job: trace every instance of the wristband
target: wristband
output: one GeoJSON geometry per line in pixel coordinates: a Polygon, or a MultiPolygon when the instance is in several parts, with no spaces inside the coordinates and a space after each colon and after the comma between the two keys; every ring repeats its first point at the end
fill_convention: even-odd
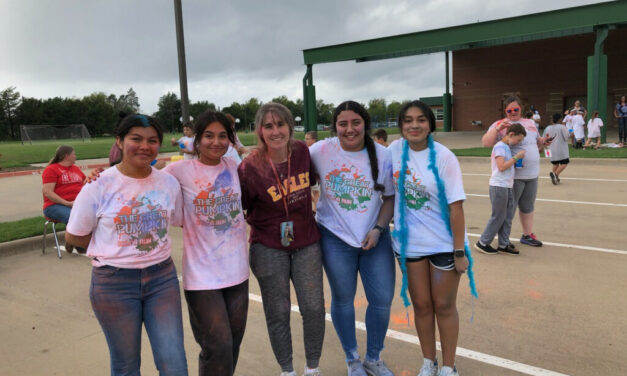
{"type": "Polygon", "coordinates": [[[518,161],[518,158],[514,156],[511,158],[515,161],[518,161]]]}
{"type": "Polygon", "coordinates": [[[384,232],[384,228],[382,226],[376,225],[375,225],[373,229],[379,230],[380,233],[383,233],[384,232]]]}
{"type": "Polygon", "coordinates": [[[465,255],[465,250],[463,249],[455,249],[454,252],[454,257],[457,258],[463,258],[465,255]]]}

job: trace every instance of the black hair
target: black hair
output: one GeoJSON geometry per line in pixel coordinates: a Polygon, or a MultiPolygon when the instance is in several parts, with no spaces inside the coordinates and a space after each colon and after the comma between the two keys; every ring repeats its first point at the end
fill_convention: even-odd
{"type": "Polygon", "coordinates": [[[431,133],[435,132],[436,126],[436,119],[434,114],[432,110],[428,105],[423,102],[419,100],[415,100],[404,104],[399,110],[398,119],[397,124],[402,133],[403,120],[407,112],[411,107],[415,107],[421,110],[423,114],[427,119],[429,123],[429,129],[431,133]]]}
{"type": "Polygon", "coordinates": [[[163,131],[161,126],[156,118],[147,115],[139,114],[134,114],[126,115],[121,112],[120,117],[125,116],[117,124],[115,136],[122,141],[132,128],[137,127],[153,127],[157,133],[160,146],[163,141],[163,131]]]}
{"type": "Polygon", "coordinates": [[[383,192],[384,190],[384,186],[378,183],[379,170],[378,165],[378,160],[376,152],[376,148],[374,140],[370,137],[371,122],[369,114],[365,108],[360,104],[354,101],[345,101],[336,107],[333,113],[333,120],[331,130],[333,134],[337,134],[337,129],[336,125],[339,114],[344,111],[352,111],[359,115],[364,122],[364,144],[367,150],[371,169],[371,173],[373,178],[375,190],[383,192]]]}
{"type": "Polygon", "coordinates": [[[552,120],[554,124],[557,124],[562,117],[563,116],[559,113],[554,113],[552,116],[552,120]]]}
{"type": "Polygon", "coordinates": [[[203,134],[208,126],[213,123],[216,122],[220,123],[224,128],[227,134],[227,136],[231,144],[235,144],[235,133],[227,116],[223,113],[210,110],[207,110],[197,117],[194,123],[194,130],[195,134],[193,143],[194,147],[194,152],[199,156],[199,150],[198,146],[203,134]]]}

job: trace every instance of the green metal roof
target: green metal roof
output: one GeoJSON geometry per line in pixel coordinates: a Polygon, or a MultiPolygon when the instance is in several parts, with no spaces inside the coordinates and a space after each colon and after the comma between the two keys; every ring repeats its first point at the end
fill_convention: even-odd
{"type": "Polygon", "coordinates": [[[436,106],[442,106],[443,104],[443,97],[441,96],[438,96],[434,97],[422,97],[418,99],[431,107],[436,106]]]}
{"type": "Polygon", "coordinates": [[[627,24],[627,1],[613,1],[604,3],[575,7],[515,17],[451,27],[347,43],[303,50],[305,64],[314,64],[353,60],[360,62],[393,58],[430,53],[500,45],[594,32],[595,26],[627,24]]]}

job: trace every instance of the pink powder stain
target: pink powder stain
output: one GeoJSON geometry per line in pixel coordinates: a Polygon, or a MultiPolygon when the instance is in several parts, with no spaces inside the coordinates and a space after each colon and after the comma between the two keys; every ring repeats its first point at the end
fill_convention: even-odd
{"type": "Polygon", "coordinates": [[[527,290],[527,296],[534,300],[541,300],[544,298],[544,294],[542,292],[535,290],[527,290]]]}

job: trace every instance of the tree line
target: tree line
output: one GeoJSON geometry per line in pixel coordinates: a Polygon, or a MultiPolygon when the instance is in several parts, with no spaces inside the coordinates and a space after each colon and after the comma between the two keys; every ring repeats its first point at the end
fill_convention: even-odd
{"type": "MultiPolygon", "coordinates": [[[[45,99],[22,97],[15,87],[8,87],[0,92],[0,140],[20,140],[19,125],[50,125],[85,124],[91,136],[112,135],[120,112],[136,113],[140,110],[139,99],[132,87],[124,94],[119,95],[96,92],[82,98],[65,98],[57,97],[45,99]]],[[[256,112],[263,103],[257,98],[251,98],[244,103],[234,102],[227,107],[219,108],[215,104],[205,100],[190,103],[189,112],[193,119],[208,109],[228,112],[240,121],[235,124],[238,131],[248,131],[254,127],[254,120],[256,112]]],[[[181,100],[175,93],[169,92],[160,97],[158,104],[158,111],[153,114],[168,132],[179,132],[181,128],[181,100]]],[[[394,100],[388,104],[384,98],[371,99],[366,106],[374,123],[384,123],[388,119],[395,119],[402,103],[394,100]]],[[[304,118],[304,104],[302,99],[291,100],[285,96],[280,96],[270,100],[285,105],[295,117],[304,118]]],[[[319,124],[328,125],[332,122],[332,115],[335,105],[317,99],[316,105],[319,124]]]]}

